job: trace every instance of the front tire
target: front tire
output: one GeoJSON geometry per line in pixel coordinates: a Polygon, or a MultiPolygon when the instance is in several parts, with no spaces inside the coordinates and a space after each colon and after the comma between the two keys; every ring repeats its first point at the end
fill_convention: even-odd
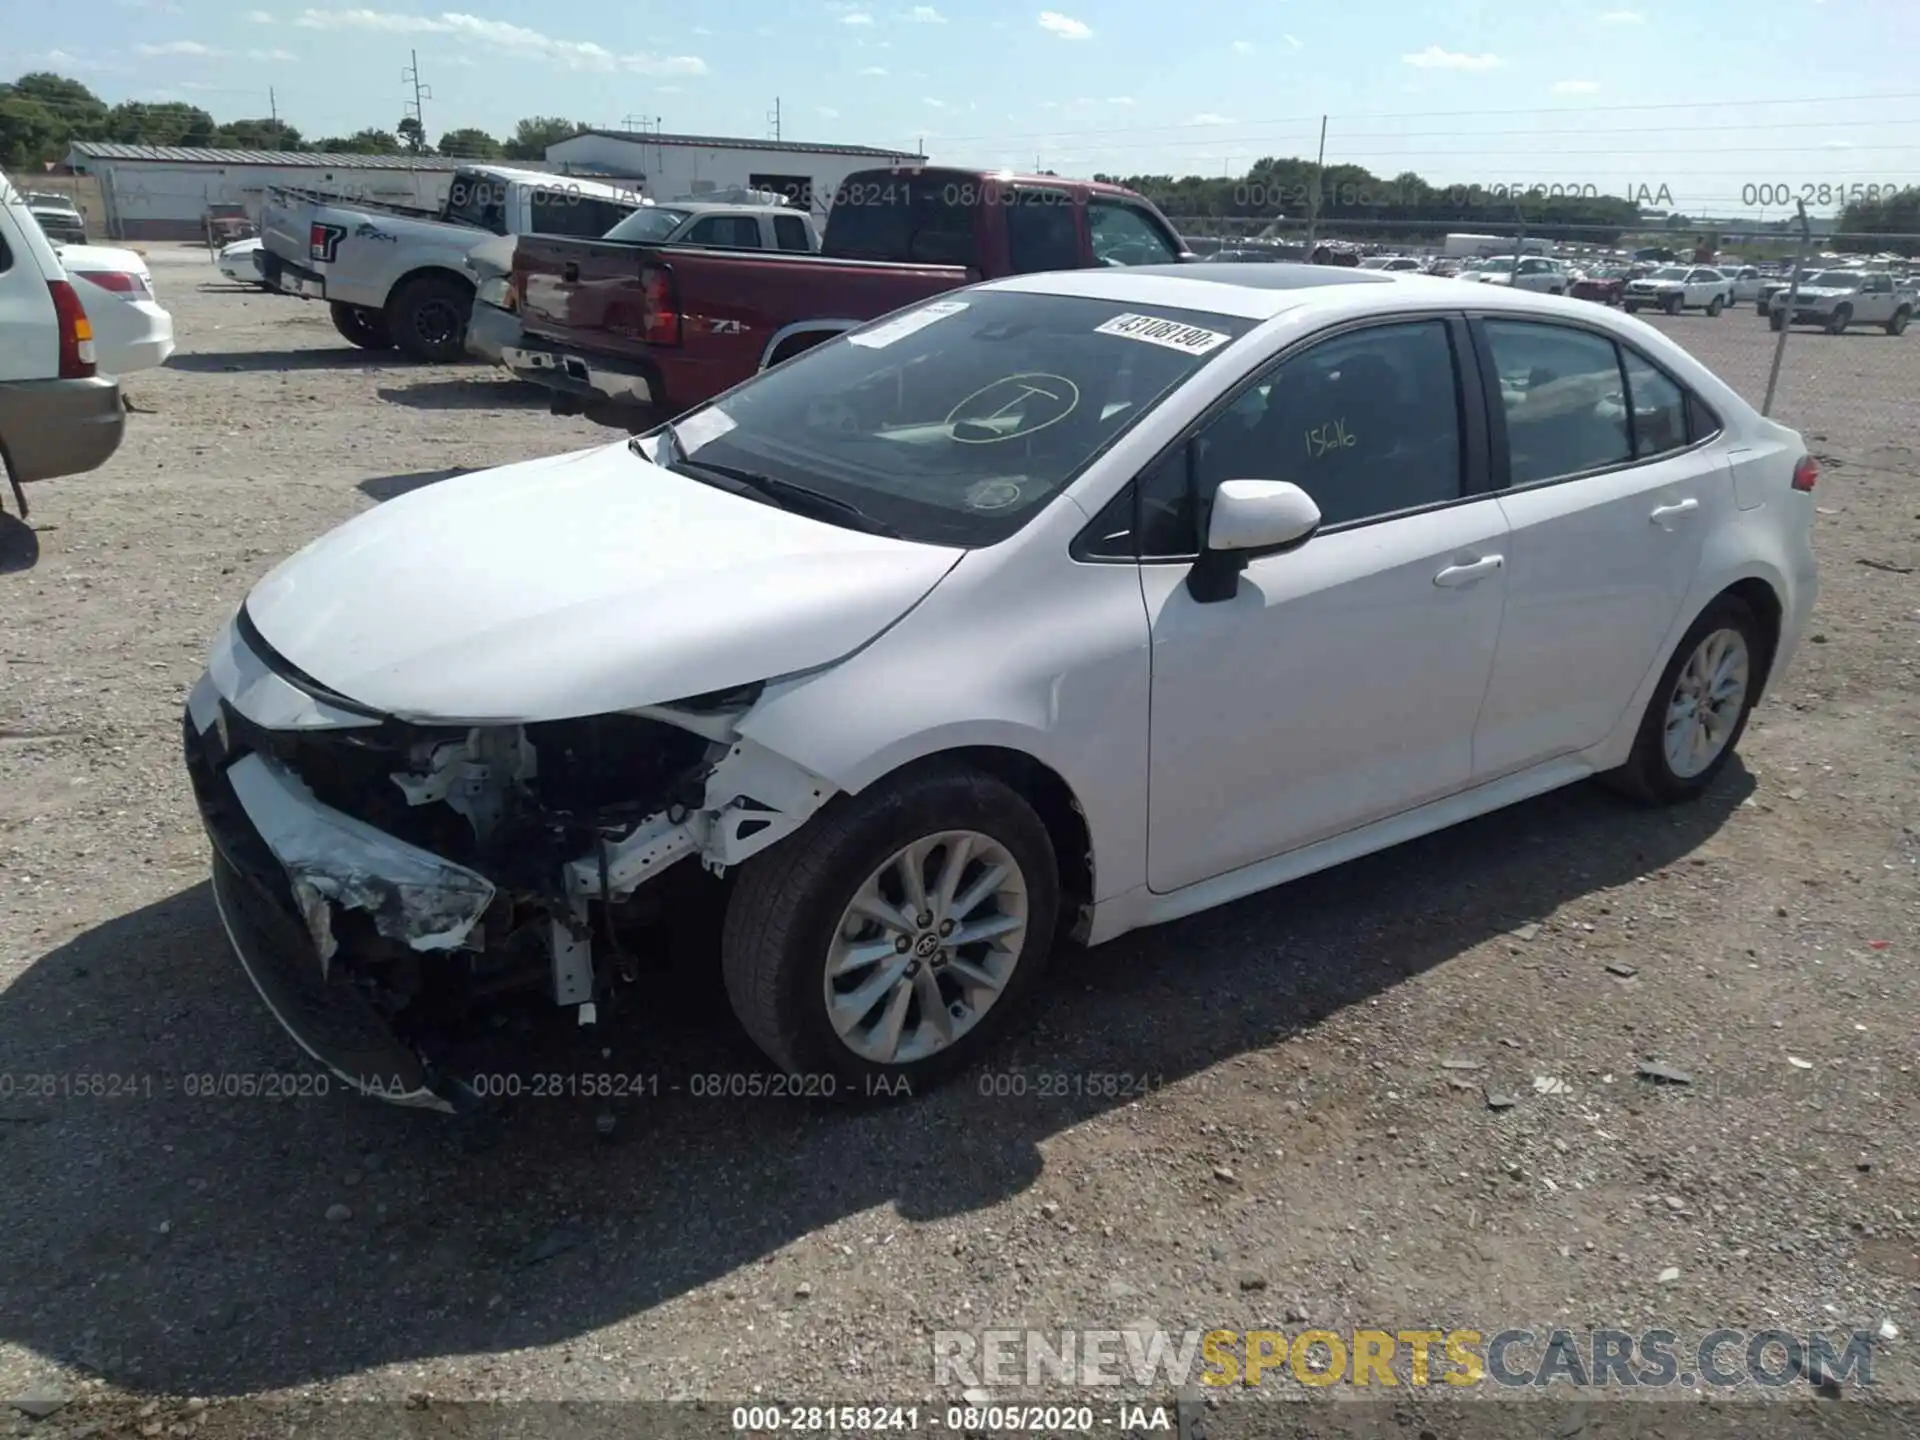
{"type": "Polygon", "coordinates": [[[1897,336],[1903,333],[1909,322],[1911,315],[1910,309],[1902,307],[1896,311],[1886,324],[1886,333],[1891,336],[1897,336]]]}
{"type": "Polygon", "coordinates": [[[330,302],[329,309],[331,320],[340,335],[358,348],[373,351],[384,351],[394,347],[394,339],[385,317],[380,311],[365,307],[338,302],[330,302]]]}
{"type": "Polygon", "coordinates": [[[1772,639],[1747,604],[1725,594],[1708,606],[1679,643],[1650,699],[1627,763],[1605,777],[1615,788],[1649,804],[1668,805],[1695,798],[1706,791],[1729,762],[1742,735],[1771,657],[1772,639]]]}
{"type": "Polygon", "coordinates": [[[387,318],[397,347],[409,358],[422,363],[451,363],[465,358],[465,334],[474,296],[472,288],[449,276],[426,274],[405,282],[388,301],[387,318]]]}
{"type": "Polygon", "coordinates": [[[1665,299],[1662,303],[1662,309],[1668,316],[1677,316],[1683,309],[1684,297],[1680,295],[1674,295],[1665,299]]]}
{"type": "Polygon", "coordinates": [[[1722,313],[1725,307],[1724,297],[1716,294],[1708,304],[1706,312],[1709,317],[1716,318],[1722,313]]]}
{"type": "Polygon", "coordinates": [[[854,796],[834,800],[798,837],[772,847],[740,867],[723,928],[720,960],[734,1012],[758,1047],[789,1075],[831,1078],[831,1095],[851,1102],[919,1093],[975,1061],[1016,1021],[1047,967],[1060,907],[1058,865],[1045,825],[1021,796],[1000,780],[957,766],[935,764],[912,770],[854,796]]]}
{"type": "Polygon", "coordinates": [[[1826,326],[1826,333],[1833,335],[1843,334],[1851,323],[1852,311],[1850,306],[1843,304],[1837,307],[1826,326]]]}

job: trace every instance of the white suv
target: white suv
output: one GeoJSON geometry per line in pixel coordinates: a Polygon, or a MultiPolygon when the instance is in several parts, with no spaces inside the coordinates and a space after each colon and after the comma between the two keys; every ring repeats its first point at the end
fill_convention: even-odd
{"type": "Polygon", "coordinates": [[[1558,261],[1542,257],[1527,257],[1520,260],[1516,270],[1513,256],[1496,256],[1481,262],[1473,269],[1462,274],[1459,278],[1480,283],[1505,286],[1526,291],[1557,295],[1564,294],[1573,280],[1565,266],[1558,261]]]}
{"type": "Polygon", "coordinates": [[[119,448],[126,418],[118,384],[96,374],[93,328],[79,296],[44,233],[7,177],[0,173],[0,454],[23,518],[28,514],[23,483],[94,470],[119,448]]]}
{"type": "Polygon", "coordinates": [[[1699,309],[1716,318],[1732,302],[1733,282],[1719,270],[1703,266],[1674,265],[1661,268],[1628,283],[1623,294],[1624,308],[1630,313],[1656,306],[1670,315],[1687,309],[1699,309]]]}

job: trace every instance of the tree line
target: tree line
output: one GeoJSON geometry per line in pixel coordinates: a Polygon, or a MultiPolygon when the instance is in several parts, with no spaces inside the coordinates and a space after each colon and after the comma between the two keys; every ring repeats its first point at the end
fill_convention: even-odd
{"type": "Polygon", "coordinates": [[[350,134],[307,138],[295,125],[274,116],[220,122],[202,108],[181,102],[126,102],[109,105],[81,82],[49,72],[32,72],[0,85],[0,166],[10,171],[31,171],[64,159],[74,141],[92,141],[150,145],[378,155],[437,155],[462,159],[544,160],[547,146],[590,128],[582,122],[554,116],[535,116],[519,120],[510,134],[499,138],[476,126],[450,129],[433,144],[418,119],[407,115],[390,130],[371,127],[350,134]]]}

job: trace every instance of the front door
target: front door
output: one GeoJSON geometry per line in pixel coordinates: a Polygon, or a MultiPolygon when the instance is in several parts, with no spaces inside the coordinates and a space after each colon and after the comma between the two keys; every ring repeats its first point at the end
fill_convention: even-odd
{"type": "Polygon", "coordinates": [[[1295,551],[1252,560],[1231,599],[1202,604],[1186,590],[1187,562],[1149,560],[1141,566],[1152,640],[1148,886],[1169,892],[1439,798],[1470,783],[1472,737],[1492,663],[1502,612],[1506,523],[1497,499],[1485,493],[1463,427],[1455,354],[1465,350],[1465,329],[1435,320],[1374,326],[1329,337],[1278,363],[1143,483],[1143,555],[1173,555],[1193,549],[1220,481],[1241,478],[1289,479],[1307,489],[1323,511],[1323,531],[1295,551]]]}

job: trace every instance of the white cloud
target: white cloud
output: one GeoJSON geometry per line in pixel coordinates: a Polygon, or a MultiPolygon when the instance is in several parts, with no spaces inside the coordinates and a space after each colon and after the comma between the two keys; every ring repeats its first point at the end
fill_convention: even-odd
{"type": "Polygon", "coordinates": [[[1193,126],[1217,126],[1230,125],[1234,122],[1228,117],[1213,112],[1205,112],[1189,117],[1185,124],[1193,126]]]}
{"type": "Polygon", "coordinates": [[[1238,54],[1252,54],[1256,47],[1250,42],[1245,40],[1233,40],[1230,47],[1238,54]]]}
{"type": "Polygon", "coordinates": [[[153,44],[140,44],[136,48],[140,54],[148,56],[173,56],[214,57],[224,53],[200,42],[189,40],[179,40],[153,44]]]}
{"type": "Polygon", "coordinates": [[[275,22],[275,16],[269,12],[257,9],[246,12],[244,18],[251,23],[260,24],[271,24],[275,22]]]}
{"type": "Polygon", "coordinates": [[[1645,23],[1646,17],[1642,12],[1631,10],[1614,10],[1599,14],[1600,23],[1611,25],[1639,25],[1645,23]]]}
{"type": "Polygon", "coordinates": [[[851,26],[870,26],[874,23],[871,15],[861,11],[854,11],[844,14],[841,18],[841,23],[851,26]]]}
{"type": "Polygon", "coordinates": [[[927,5],[916,5],[911,10],[908,17],[913,23],[932,24],[941,24],[946,23],[946,17],[939,12],[935,7],[927,5]]]}
{"type": "Polygon", "coordinates": [[[1559,94],[1590,94],[1598,92],[1601,88],[1599,82],[1577,79],[1566,79],[1555,82],[1552,87],[1553,92],[1559,94]]]}
{"type": "Polygon", "coordinates": [[[368,9],[332,10],[307,9],[293,22],[300,27],[314,29],[359,29],[400,34],[445,34],[486,44],[500,49],[545,60],[568,69],[606,72],[620,70],[649,75],[702,75],[709,72],[705,62],[698,56],[657,56],[643,53],[617,55],[595,42],[560,40],[524,26],[458,12],[444,12],[437,16],[381,12],[368,9]]]}
{"type": "Polygon", "coordinates": [[[928,107],[936,109],[947,109],[946,102],[941,100],[929,97],[923,101],[928,107]]]}
{"type": "Polygon", "coordinates": [[[1831,150],[1849,150],[1854,148],[1853,142],[1842,140],[1830,140],[1823,143],[1823,148],[1831,150]]]}
{"type": "Polygon", "coordinates": [[[827,106],[821,106],[817,108],[817,112],[822,118],[829,119],[835,119],[839,118],[840,113],[837,109],[827,106]]]}
{"type": "Polygon", "coordinates": [[[692,33],[696,36],[701,37],[711,37],[714,32],[706,27],[698,26],[693,29],[692,33]]]}
{"type": "Polygon", "coordinates": [[[291,62],[296,61],[298,57],[292,53],[283,49],[275,49],[266,50],[256,49],[247,52],[247,59],[256,62],[291,62]]]}
{"type": "Polygon", "coordinates": [[[1090,38],[1093,32],[1090,27],[1083,22],[1058,12],[1047,11],[1039,13],[1038,22],[1040,27],[1064,40],[1084,40],[1090,38]]]}
{"type": "Polygon", "coordinates": [[[142,10],[154,13],[173,14],[180,14],[180,7],[171,0],[115,0],[122,8],[142,10]]]}
{"type": "Polygon", "coordinates": [[[868,66],[861,70],[860,74],[864,76],[885,76],[889,73],[884,67],[876,66],[868,66]]]}
{"type": "Polygon", "coordinates": [[[1136,103],[1133,97],[1123,95],[1108,97],[1106,103],[1117,106],[1127,107],[1132,106],[1136,103]]]}
{"type": "Polygon", "coordinates": [[[1302,48],[1302,43],[1295,35],[1288,33],[1282,37],[1291,50],[1297,51],[1302,48]]]}
{"type": "Polygon", "coordinates": [[[1485,71],[1501,67],[1505,63],[1497,55],[1486,53],[1476,55],[1459,52],[1450,52],[1436,45],[1430,45],[1424,51],[1402,55],[1403,62],[1414,67],[1426,69],[1445,69],[1469,71],[1485,71]]]}

